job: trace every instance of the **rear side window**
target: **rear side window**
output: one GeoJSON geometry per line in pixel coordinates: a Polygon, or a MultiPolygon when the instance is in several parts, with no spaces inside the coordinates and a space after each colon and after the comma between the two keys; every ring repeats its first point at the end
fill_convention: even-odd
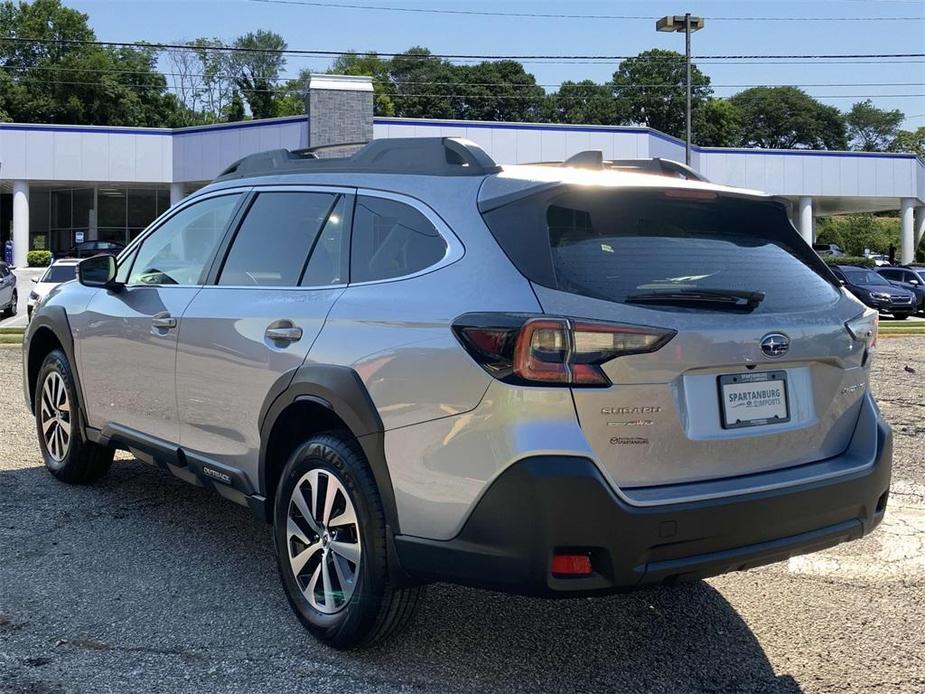
{"type": "Polygon", "coordinates": [[[425,216],[413,207],[396,201],[360,195],[357,199],[354,215],[351,248],[351,282],[363,282],[387,279],[409,275],[427,268],[443,259],[447,250],[447,245],[434,226],[425,216]]]}
{"type": "Polygon", "coordinates": [[[331,214],[340,196],[333,193],[287,192],[260,193],[248,211],[236,234],[219,277],[218,284],[237,286],[298,286],[310,253],[322,228],[331,214]]]}
{"type": "Polygon", "coordinates": [[[772,203],[706,194],[701,198],[673,197],[679,194],[663,190],[611,190],[568,186],[524,198],[485,214],[485,219],[499,243],[522,273],[536,283],[569,292],[620,303],[637,295],[668,290],[727,290],[766,293],[759,312],[799,310],[831,304],[839,295],[827,278],[821,260],[797,237],[782,207],[772,203]]]}

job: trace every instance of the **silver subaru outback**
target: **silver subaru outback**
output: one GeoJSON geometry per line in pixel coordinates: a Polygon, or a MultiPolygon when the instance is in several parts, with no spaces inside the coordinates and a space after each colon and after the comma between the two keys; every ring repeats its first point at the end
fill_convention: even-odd
{"type": "Polygon", "coordinates": [[[116,449],[244,505],[272,523],[282,585],[297,617],[320,640],[339,648],[373,643],[408,625],[426,583],[444,581],[548,598],[594,595],[742,570],[862,537],[883,519],[890,483],[891,435],[869,391],[868,376],[877,336],[877,315],[849,295],[790,224],[786,204],[761,193],[711,184],[686,167],[664,160],[607,161],[590,151],[562,163],[500,167],[473,143],[449,137],[375,141],[346,158],[317,158],[311,151],[273,151],[247,157],[161,217],[118,256],[91,257],[79,266],[79,281],[61,285],[39,304],[24,341],[25,392],[46,466],[61,481],[85,484],[107,473],[116,449]]]}

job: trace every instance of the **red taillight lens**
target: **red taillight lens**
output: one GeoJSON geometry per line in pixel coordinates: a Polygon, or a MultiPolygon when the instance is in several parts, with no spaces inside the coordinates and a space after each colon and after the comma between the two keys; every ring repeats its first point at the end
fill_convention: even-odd
{"type": "Polygon", "coordinates": [[[561,576],[575,576],[588,575],[592,573],[592,565],[590,557],[586,555],[560,554],[555,554],[552,561],[551,574],[561,576]]]}
{"type": "Polygon", "coordinates": [[[534,317],[517,314],[466,314],[454,322],[454,330],[464,346],[483,368],[497,378],[512,383],[539,385],[608,386],[611,382],[599,366],[620,356],[657,351],[673,337],[674,331],[657,328],[548,317],[534,317]]]}

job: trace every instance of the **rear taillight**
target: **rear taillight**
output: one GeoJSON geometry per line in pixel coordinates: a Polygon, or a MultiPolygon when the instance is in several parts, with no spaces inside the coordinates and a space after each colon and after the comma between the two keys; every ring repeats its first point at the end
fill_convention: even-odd
{"type": "Polygon", "coordinates": [[[454,321],[454,331],[465,348],[486,371],[505,382],[534,385],[604,386],[612,384],[600,366],[616,357],[657,351],[674,336],[675,331],[657,328],[590,321],[579,319],[513,314],[467,314],[454,321]]]}
{"type": "Polygon", "coordinates": [[[866,366],[875,349],[878,335],[879,319],[878,312],[872,309],[867,309],[864,313],[857,317],[846,322],[845,327],[853,339],[862,343],[865,349],[863,362],[866,366]]]}

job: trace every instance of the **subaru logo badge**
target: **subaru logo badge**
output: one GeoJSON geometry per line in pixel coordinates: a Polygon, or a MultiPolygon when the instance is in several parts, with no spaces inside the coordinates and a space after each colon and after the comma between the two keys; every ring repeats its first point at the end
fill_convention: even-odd
{"type": "Polygon", "coordinates": [[[781,333],[770,333],[762,338],[760,345],[762,352],[767,356],[773,358],[781,357],[788,352],[790,344],[789,338],[785,335],[781,333]]]}

